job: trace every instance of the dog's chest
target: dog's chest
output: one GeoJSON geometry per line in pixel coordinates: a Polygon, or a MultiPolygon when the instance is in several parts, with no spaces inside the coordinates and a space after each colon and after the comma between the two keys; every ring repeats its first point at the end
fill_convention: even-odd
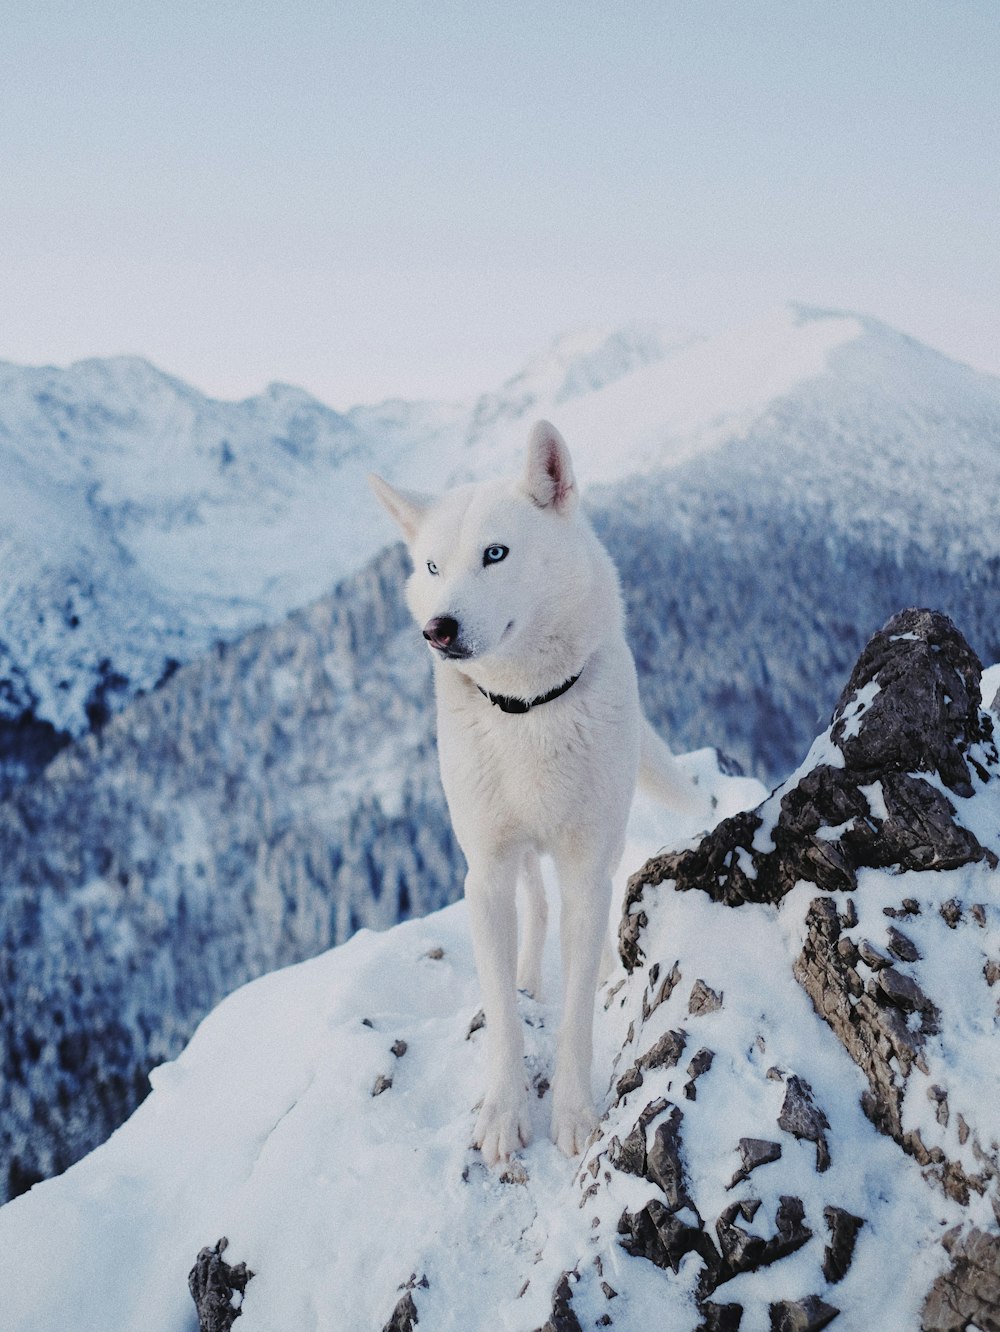
{"type": "Polygon", "coordinates": [[[443,781],[453,815],[516,828],[537,839],[561,826],[577,822],[585,810],[592,807],[600,783],[597,736],[580,708],[550,704],[528,715],[509,715],[475,701],[452,712],[442,709],[439,715],[439,743],[443,781]]]}

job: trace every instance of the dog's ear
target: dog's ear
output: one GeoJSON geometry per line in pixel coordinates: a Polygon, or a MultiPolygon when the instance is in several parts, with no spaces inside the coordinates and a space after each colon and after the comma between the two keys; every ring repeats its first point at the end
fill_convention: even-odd
{"type": "Polygon", "coordinates": [[[433,502],[431,497],[414,492],[395,488],[374,473],[368,473],[368,481],[376,497],[400,528],[407,542],[412,542],[424,515],[433,502]]]}
{"type": "Polygon", "coordinates": [[[549,421],[539,420],[533,428],[529,439],[527,460],[521,487],[537,506],[544,509],[551,508],[557,512],[567,514],[575,507],[578,495],[569,452],[565,442],[559,431],[549,421]]]}

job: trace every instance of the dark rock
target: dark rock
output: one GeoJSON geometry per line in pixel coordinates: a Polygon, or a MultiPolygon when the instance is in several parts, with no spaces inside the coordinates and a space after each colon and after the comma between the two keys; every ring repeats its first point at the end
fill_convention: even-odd
{"type": "Polygon", "coordinates": [[[669,998],[681,979],[679,964],[676,960],[671,969],[655,989],[659,975],[659,965],[654,963],[650,970],[649,991],[654,992],[651,1000],[644,991],[642,1016],[644,1023],[654,1010],[669,998]]]}
{"type": "Polygon", "coordinates": [[[672,1212],[687,1206],[693,1206],[685,1183],[681,1153],[680,1132],[683,1116],[680,1109],[674,1105],[667,1117],[658,1124],[654,1133],[653,1141],[648,1150],[645,1173],[647,1178],[661,1189],[672,1212]]]}
{"type": "Polygon", "coordinates": [[[714,1058],[714,1052],[706,1048],[700,1048],[688,1065],[687,1072],[692,1079],[696,1079],[711,1068],[714,1058]]]}
{"type": "Polygon", "coordinates": [[[466,1035],[466,1040],[471,1039],[474,1033],[484,1028],[486,1024],[485,1014],[483,1009],[479,1009],[471,1020],[466,1035]]]}
{"type": "Polygon", "coordinates": [[[811,1237],[813,1231],[804,1224],[804,1206],[798,1197],[782,1195],[779,1199],[779,1204],[776,1215],[777,1240],[768,1242],[773,1245],[775,1258],[779,1258],[798,1249],[811,1237]]]}
{"type": "Polygon", "coordinates": [[[372,1089],[371,1096],[376,1097],[382,1094],[393,1086],[393,1080],[390,1075],[378,1074],[372,1089]]]}
{"type": "Polygon", "coordinates": [[[397,1039],[390,1048],[392,1054],[400,1059],[406,1052],[408,1048],[407,1042],[402,1039],[397,1039]]]}
{"type": "MultiPolygon", "coordinates": [[[[879,971],[892,964],[889,956],[877,948],[867,939],[862,939],[857,946],[857,952],[861,960],[873,971],[879,971]]],[[[838,945],[838,951],[842,956],[846,955],[840,946],[842,939],[838,945]]]]}
{"type": "Polygon", "coordinates": [[[743,1137],[739,1141],[738,1147],[743,1165],[734,1175],[728,1186],[729,1190],[748,1178],[751,1172],[759,1166],[775,1161],[781,1157],[781,1147],[778,1143],[760,1139],[743,1137]]]}
{"type": "Polygon", "coordinates": [[[616,1099],[619,1101],[643,1084],[643,1074],[637,1061],[619,1079],[616,1085],[616,1099]]]}
{"type": "Polygon", "coordinates": [[[830,1232],[830,1242],[825,1248],[822,1271],[824,1276],[829,1283],[833,1284],[841,1280],[849,1269],[852,1260],[857,1234],[864,1223],[863,1219],[835,1206],[826,1206],[824,1210],[824,1217],[830,1232]]]}
{"type": "Polygon", "coordinates": [[[637,1123],[623,1141],[613,1136],[608,1148],[608,1158],[611,1165],[616,1169],[628,1174],[644,1177],[646,1170],[646,1154],[645,1131],[637,1123]]]}
{"type": "Polygon", "coordinates": [[[897,960],[910,963],[920,960],[921,955],[915,944],[905,935],[894,926],[889,926],[887,930],[889,951],[897,960]]]}
{"type": "Polygon", "coordinates": [[[818,1332],[829,1325],[839,1314],[839,1310],[825,1303],[817,1296],[813,1295],[797,1301],[780,1301],[769,1306],[771,1332],[818,1332]]]}
{"type": "Polygon", "coordinates": [[[612,1138],[608,1151],[609,1162],[616,1168],[630,1174],[644,1177],[646,1173],[646,1131],[650,1123],[667,1109],[669,1103],[661,1097],[648,1103],[639,1116],[635,1125],[622,1143],[616,1138],[612,1138]]]}
{"type": "Polygon", "coordinates": [[[754,1235],[736,1224],[736,1216],[743,1210],[740,1202],[730,1204],[720,1216],[716,1224],[716,1230],[722,1255],[722,1264],[701,1283],[704,1290],[714,1289],[739,1274],[770,1265],[802,1247],[812,1236],[812,1230],[804,1224],[804,1209],[800,1198],[784,1195],[780,1197],[775,1219],[776,1233],[769,1238],[754,1235]]]}
{"type": "Polygon", "coordinates": [[[947,1090],[937,1085],[932,1085],[927,1090],[928,1099],[936,1104],[935,1119],[941,1126],[947,1127],[949,1120],[949,1112],[947,1090]]]}
{"type": "Polygon", "coordinates": [[[616,1096],[619,1101],[643,1084],[643,1071],[659,1068],[668,1068],[676,1066],[683,1052],[686,1042],[686,1034],[682,1031],[666,1031],[645,1054],[639,1057],[636,1061],[621,1077],[616,1085],[616,1096]]]}
{"type": "Polygon", "coordinates": [[[721,1009],[723,1000],[723,994],[714,992],[703,980],[698,979],[693,987],[689,1000],[689,1013],[693,1015],[704,1015],[721,1009]]]}
{"type": "Polygon", "coordinates": [[[781,788],[759,807],[724,820],[694,848],[658,855],[629,880],[619,938],[622,960],[630,971],[641,959],[641,935],[647,921],[640,905],[646,887],[671,880],[678,890],[699,889],[724,904],[779,901],[801,879],[826,891],[853,890],[861,867],[950,868],[983,859],[995,867],[997,858],[955,820],[954,807],[943,793],[919,774],[936,773],[957,796],[971,795],[970,748],[977,746],[975,762],[984,775],[1000,767],[991,718],[978,707],[979,660],[946,615],[911,609],[895,616],[869,641],[832,715],[831,739],[843,756],[843,767],[820,763],[787,789],[781,788]],[[875,816],[862,788],[880,782],[886,817],[875,816]],[[756,849],[753,840],[766,821],[772,850],[756,849]],[[871,699],[859,712],[858,695],[871,699]]]}
{"type": "Polygon", "coordinates": [[[940,914],[950,928],[954,930],[962,920],[963,914],[963,908],[961,903],[956,899],[950,899],[940,906],[940,914]]]}
{"type": "Polygon", "coordinates": [[[633,1256],[646,1258],[658,1267],[678,1272],[680,1264],[685,1255],[692,1252],[698,1253],[703,1259],[709,1272],[715,1273],[719,1266],[719,1255],[702,1226],[692,1225],[676,1216],[659,1199],[652,1199],[636,1213],[623,1212],[618,1225],[618,1232],[622,1237],[622,1247],[633,1256]]]}
{"type": "Polygon", "coordinates": [[[200,1332],[229,1332],[235,1319],[242,1315],[241,1306],[247,1284],[254,1275],[243,1263],[229,1265],[222,1256],[228,1246],[228,1238],[222,1237],[213,1248],[202,1248],[188,1277],[188,1285],[196,1307],[200,1332]],[[234,1294],[239,1296],[238,1304],[233,1305],[234,1294]]]}
{"type": "MultiPolygon", "coordinates": [[[[548,1319],[537,1332],[582,1332],[581,1324],[572,1308],[572,1287],[570,1283],[570,1273],[564,1272],[557,1283],[553,1295],[552,1311],[548,1319]]],[[[578,1279],[577,1273],[572,1273],[574,1277],[578,1279]]]]}
{"type": "Polygon", "coordinates": [[[719,1284],[742,1272],[754,1271],[765,1263],[767,1241],[764,1237],[752,1234],[735,1223],[736,1204],[723,1212],[716,1223],[716,1231],[723,1257],[723,1265],[718,1281],[714,1284],[719,1284]]]}
{"type": "Polygon", "coordinates": [[[878,989],[888,1002],[907,1013],[918,1013],[921,1017],[921,1030],[923,1034],[934,1034],[939,1028],[939,1013],[936,1007],[927,997],[911,977],[897,971],[895,967],[889,966],[879,972],[877,978],[878,989]]]}
{"type": "Polygon", "coordinates": [[[686,1045],[686,1034],[682,1031],[666,1031],[638,1061],[640,1067],[645,1070],[674,1067],[678,1063],[686,1045]]]}
{"type": "Polygon", "coordinates": [[[739,1332],[744,1307],[735,1303],[719,1304],[704,1300],[699,1306],[703,1321],[696,1327],[695,1332],[739,1332]]]}
{"type": "Polygon", "coordinates": [[[889,769],[905,772],[939,772],[946,785],[963,797],[973,793],[966,757],[967,749],[985,738],[980,709],[981,664],[949,617],[927,610],[909,609],[895,616],[866,644],[835,710],[833,736],[850,766],[869,771],[889,769]],[[848,714],[851,702],[864,687],[876,680],[880,689],[869,704],[860,726],[850,726],[848,714]]]}
{"type": "Polygon", "coordinates": [[[695,1100],[697,1095],[696,1086],[697,1079],[710,1069],[714,1059],[714,1052],[706,1048],[701,1048],[688,1064],[687,1072],[690,1080],[685,1084],[684,1095],[689,1100],[695,1100]]]}
{"type": "Polygon", "coordinates": [[[1000,1236],[974,1228],[963,1234],[957,1228],[948,1233],[942,1241],[952,1260],[950,1268],[935,1281],[924,1303],[921,1318],[921,1332],[962,1332],[971,1325],[983,1332],[1000,1332],[1000,1236]]]}
{"type": "Polygon", "coordinates": [[[810,1084],[795,1075],[790,1075],[786,1082],[786,1093],[778,1119],[779,1126],[797,1138],[812,1141],[816,1146],[816,1168],[820,1173],[829,1168],[830,1158],[825,1132],[830,1123],[823,1111],[815,1105],[810,1084]]]}
{"type": "Polygon", "coordinates": [[[389,1319],[383,1328],[381,1332],[410,1332],[419,1322],[416,1306],[411,1291],[407,1290],[399,1299],[389,1319]]]}

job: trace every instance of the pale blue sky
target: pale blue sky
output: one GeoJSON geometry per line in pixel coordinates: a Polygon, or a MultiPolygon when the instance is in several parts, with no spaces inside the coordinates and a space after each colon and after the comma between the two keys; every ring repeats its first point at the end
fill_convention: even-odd
{"type": "Polygon", "coordinates": [[[869,312],[981,368],[1000,374],[1000,4],[995,0],[622,0],[474,0],[242,0],[7,0],[0,35],[0,359],[61,363],[91,354],[138,353],[218,396],[244,396],[276,378],[303,384],[337,407],[390,395],[447,396],[490,387],[563,328],[646,318],[710,332],[789,299],[869,312]]]}

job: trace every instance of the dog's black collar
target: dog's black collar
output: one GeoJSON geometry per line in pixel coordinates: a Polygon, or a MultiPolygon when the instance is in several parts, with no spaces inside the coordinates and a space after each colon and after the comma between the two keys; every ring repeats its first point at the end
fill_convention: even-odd
{"type": "Polygon", "coordinates": [[[528,701],[519,698],[496,695],[477,685],[480,693],[496,706],[506,713],[517,714],[523,714],[538,706],[554,700],[567,692],[577,681],[582,673],[582,671],[547,693],[528,701]]]}

